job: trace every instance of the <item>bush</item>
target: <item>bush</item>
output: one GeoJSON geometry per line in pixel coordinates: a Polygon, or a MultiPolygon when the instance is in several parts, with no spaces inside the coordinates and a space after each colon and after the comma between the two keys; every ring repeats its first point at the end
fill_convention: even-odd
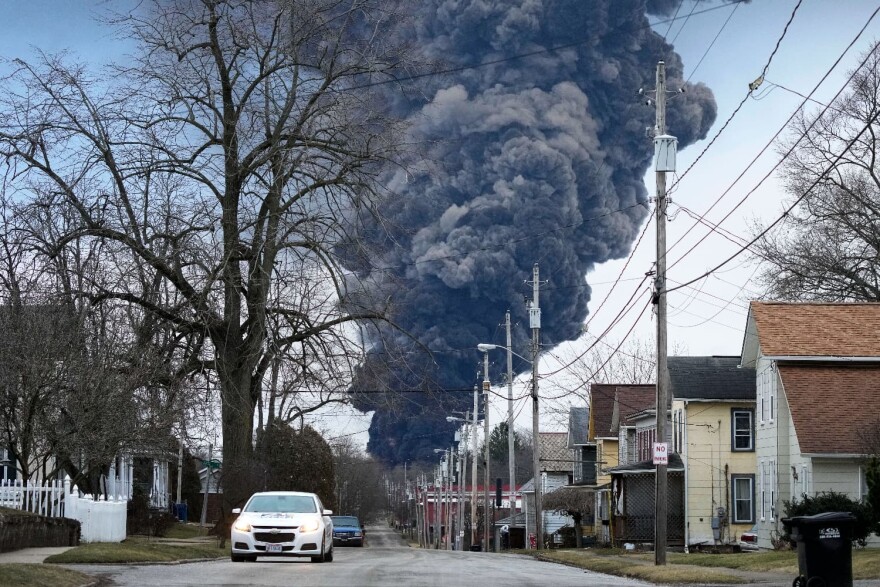
{"type": "MultiPolygon", "coordinates": [[[[805,494],[802,501],[793,500],[784,502],[785,517],[806,516],[829,512],[850,512],[857,518],[853,529],[852,540],[860,546],[865,546],[867,538],[871,531],[874,522],[871,509],[867,504],[853,500],[844,494],[833,491],[829,492],[823,492],[813,497],[805,494]]],[[[782,536],[784,540],[791,541],[787,527],[782,536]]]]}
{"type": "Polygon", "coordinates": [[[145,535],[159,537],[165,536],[171,528],[177,524],[177,518],[169,512],[150,508],[148,497],[141,491],[135,490],[127,508],[127,535],[145,535]]]}

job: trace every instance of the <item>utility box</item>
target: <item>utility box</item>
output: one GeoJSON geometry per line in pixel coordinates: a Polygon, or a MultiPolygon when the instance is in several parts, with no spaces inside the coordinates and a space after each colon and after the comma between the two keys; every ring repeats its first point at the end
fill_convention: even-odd
{"type": "Polygon", "coordinates": [[[654,166],[656,172],[676,172],[677,137],[669,135],[659,135],[654,137],[654,166]]]}
{"type": "Polygon", "coordinates": [[[536,307],[534,303],[532,303],[529,308],[530,328],[533,329],[537,329],[541,328],[541,312],[540,307],[536,307]]]}
{"type": "Polygon", "coordinates": [[[829,512],[808,516],[799,516],[781,519],[797,545],[799,574],[792,584],[796,587],[853,587],[852,566],[852,534],[856,519],[850,512],[829,512]]]}

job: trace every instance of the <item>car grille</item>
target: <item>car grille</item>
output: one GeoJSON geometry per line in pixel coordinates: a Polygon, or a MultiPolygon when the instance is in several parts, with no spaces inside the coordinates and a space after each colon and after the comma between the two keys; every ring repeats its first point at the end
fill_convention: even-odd
{"type": "Polygon", "coordinates": [[[334,532],[334,536],[341,538],[350,538],[354,536],[354,532],[345,532],[339,531],[341,532],[334,532]]]}
{"type": "Polygon", "coordinates": [[[293,542],[295,537],[295,532],[280,532],[276,533],[266,532],[254,532],[254,539],[261,542],[277,544],[278,543],[293,542]]]}

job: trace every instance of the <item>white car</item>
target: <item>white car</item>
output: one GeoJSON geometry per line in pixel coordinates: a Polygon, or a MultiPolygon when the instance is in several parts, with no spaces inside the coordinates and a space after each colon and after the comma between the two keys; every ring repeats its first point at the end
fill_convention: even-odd
{"type": "Polygon", "coordinates": [[[333,512],[324,508],[318,496],[312,493],[279,491],[273,492],[254,493],[243,508],[232,509],[233,513],[239,514],[231,529],[231,562],[256,561],[258,556],[273,557],[311,557],[312,562],[331,562],[333,558],[333,525],[330,516],[333,512]]]}

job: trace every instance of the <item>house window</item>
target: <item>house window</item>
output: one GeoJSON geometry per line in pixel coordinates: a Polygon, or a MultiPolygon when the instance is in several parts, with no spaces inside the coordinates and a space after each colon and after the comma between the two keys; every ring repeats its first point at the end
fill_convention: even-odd
{"type": "Polygon", "coordinates": [[[736,408],[731,409],[731,451],[754,451],[753,415],[752,409],[736,408]]]}
{"type": "Polygon", "coordinates": [[[769,463],[770,473],[770,492],[769,490],[770,497],[769,512],[771,521],[775,521],[775,499],[777,480],[777,473],[775,463],[772,459],[769,463]]]}
{"type": "Polygon", "coordinates": [[[764,374],[762,373],[758,376],[757,385],[757,396],[758,418],[759,424],[763,425],[765,420],[764,415],[765,397],[764,374]]]}
{"type": "Polygon", "coordinates": [[[734,507],[733,516],[733,523],[738,524],[755,523],[754,484],[755,480],[754,475],[731,475],[732,487],[732,499],[734,507]]]}
{"type": "Polygon", "coordinates": [[[767,388],[768,402],[767,400],[769,415],[769,422],[772,423],[775,417],[775,407],[776,402],[775,389],[775,383],[774,378],[771,377],[770,373],[766,373],[767,377],[767,388]]]}

